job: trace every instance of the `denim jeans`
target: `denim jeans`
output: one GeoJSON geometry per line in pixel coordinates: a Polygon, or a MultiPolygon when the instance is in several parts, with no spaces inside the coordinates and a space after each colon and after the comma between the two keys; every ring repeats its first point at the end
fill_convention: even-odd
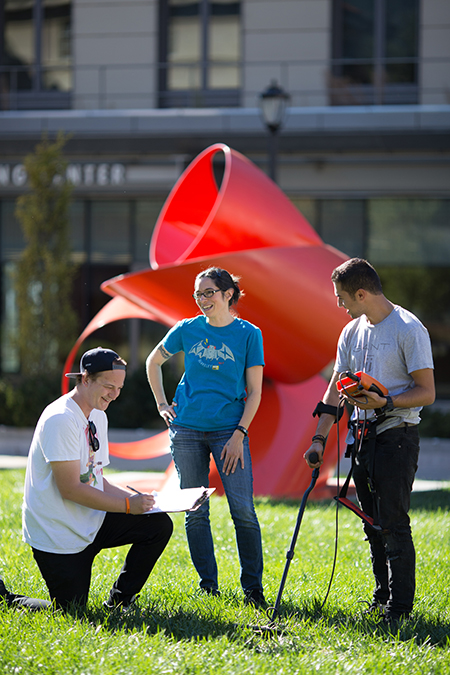
{"type": "Polygon", "coordinates": [[[96,555],[103,549],[132,544],[119,575],[112,587],[109,598],[110,603],[127,605],[142,588],[155,564],[166,546],[172,534],[173,525],[169,516],[165,512],[146,515],[130,515],[108,512],[93,542],[80,552],[72,554],[58,554],[41,551],[33,548],[33,555],[49,590],[51,598],[59,608],[67,609],[74,603],[82,608],[87,603],[91,577],[92,564],[96,555]]]}
{"type": "MultiPolygon", "coordinates": [[[[262,588],[263,559],[260,529],[253,503],[253,480],[248,438],[244,437],[244,470],[239,462],[235,472],[228,475],[222,473],[223,462],[220,457],[224,446],[233,433],[234,429],[205,432],[172,424],[169,430],[172,456],[179,476],[181,489],[209,485],[210,454],[214,459],[225,491],[235,528],[240,565],[240,580],[244,591],[262,588]]],[[[200,587],[218,589],[218,573],[210,524],[208,500],[197,510],[186,513],[185,524],[188,543],[193,563],[200,577],[200,587]]]]}
{"type": "Polygon", "coordinates": [[[389,429],[376,436],[372,477],[375,489],[375,497],[369,488],[368,481],[371,471],[371,460],[369,443],[363,442],[361,450],[357,456],[353,474],[358,496],[362,509],[382,527],[380,534],[366,525],[365,530],[370,544],[372,567],[375,579],[374,601],[387,606],[388,612],[401,614],[412,611],[415,591],[415,552],[408,513],[410,506],[410,497],[415,474],[418,466],[419,446],[419,437],[417,425],[389,429]]]}

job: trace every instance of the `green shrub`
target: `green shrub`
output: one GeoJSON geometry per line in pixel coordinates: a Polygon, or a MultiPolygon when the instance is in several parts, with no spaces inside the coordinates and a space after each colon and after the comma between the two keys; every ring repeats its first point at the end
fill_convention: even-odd
{"type": "Polygon", "coordinates": [[[433,410],[426,407],[421,412],[421,416],[422,420],[419,428],[421,437],[426,438],[450,438],[450,412],[443,412],[439,410],[433,410]]]}
{"type": "MultiPolygon", "coordinates": [[[[5,426],[26,427],[34,427],[45,407],[61,395],[61,374],[48,373],[44,375],[11,375],[0,377],[0,424],[5,426]]],[[[124,388],[118,399],[111,404],[108,410],[109,427],[114,428],[165,428],[164,422],[158,413],[146,376],[145,366],[143,363],[136,371],[127,375],[124,388]]],[[[164,366],[164,381],[169,401],[175,390],[179,377],[179,371],[164,366]]]]}
{"type": "Polygon", "coordinates": [[[111,404],[108,409],[109,428],[162,428],[165,426],[163,420],[159,415],[146,376],[145,367],[143,366],[134,372],[127,375],[124,388],[118,399],[111,404]]]}
{"type": "Polygon", "coordinates": [[[28,427],[34,427],[38,420],[43,410],[48,404],[59,396],[61,392],[60,386],[61,380],[61,374],[50,373],[43,375],[15,375],[5,376],[0,379],[0,423],[7,426],[28,427]]]}
{"type": "MultiPolygon", "coordinates": [[[[61,395],[61,375],[49,373],[45,375],[26,376],[22,375],[7,375],[0,378],[0,424],[5,426],[34,427],[46,406],[61,395]]],[[[156,408],[146,377],[145,364],[132,373],[128,373],[123,391],[117,400],[112,403],[108,410],[109,427],[114,428],[133,428],[160,429],[165,428],[156,408]]],[[[424,438],[450,438],[450,413],[426,407],[421,411],[420,435],[424,438]]],[[[164,381],[168,399],[171,400],[181,373],[180,368],[170,368],[167,364],[164,368],[164,381]]]]}
{"type": "Polygon", "coordinates": [[[18,259],[14,277],[14,286],[18,315],[17,331],[14,335],[14,342],[19,354],[21,371],[30,375],[42,375],[51,370],[56,373],[60,372],[68,352],[78,333],[78,320],[71,301],[74,277],[76,269],[72,262],[69,232],[69,207],[73,185],[64,179],[67,163],[62,154],[67,137],[59,132],[56,141],[51,143],[45,133],[33,152],[25,157],[24,164],[28,177],[29,188],[26,193],[18,197],[15,214],[20,224],[26,244],[18,259]]]}

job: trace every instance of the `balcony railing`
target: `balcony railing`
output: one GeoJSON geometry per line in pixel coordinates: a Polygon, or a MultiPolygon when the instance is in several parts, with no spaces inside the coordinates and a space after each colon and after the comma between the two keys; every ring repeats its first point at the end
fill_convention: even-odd
{"type": "Polygon", "coordinates": [[[226,107],[253,107],[257,105],[259,96],[270,81],[275,80],[290,94],[290,105],[300,107],[321,106],[414,104],[419,103],[450,104],[450,57],[422,59],[390,58],[375,62],[370,59],[340,59],[332,60],[264,61],[202,64],[198,63],[115,64],[63,67],[0,66],[0,110],[149,108],[226,107]],[[198,73],[208,65],[213,81],[208,88],[199,82],[198,73]],[[389,73],[399,80],[399,71],[405,76],[403,82],[389,81],[389,73]],[[183,75],[176,80],[170,77],[174,68],[183,75]]]}
{"type": "Polygon", "coordinates": [[[0,66],[0,110],[63,109],[70,109],[72,105],[72,68],[67,66],[61,67],[27,66],[0,66]]]}

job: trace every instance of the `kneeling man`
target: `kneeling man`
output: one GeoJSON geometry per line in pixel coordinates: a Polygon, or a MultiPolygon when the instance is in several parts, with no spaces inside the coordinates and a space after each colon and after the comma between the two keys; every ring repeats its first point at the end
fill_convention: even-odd
{"type": "Polygon", "coordinates": [[[154,498],[147,494],[133,494],[109,483],[103,475],[103,469],[109,462],[106,408],[120,395],[126,377],[126,363],[114,351],[99,347],[85,353],[80,360],[80,372],[67,375],[76,378],[75,388],[46,407],[37,424],[30,449],[25,481],[23,512],[23,538],[32,548],[35,559],[56,607],[66,609],[72,605],[84,607],[87,602],[94,558],[102,549],[131,544],[123,566],[104,604],[108,607],[128,607],[143,587],[150,573],[171,537],[173,527],[171,519],[164,513],[146,514],[153,508],[154,498]]]}

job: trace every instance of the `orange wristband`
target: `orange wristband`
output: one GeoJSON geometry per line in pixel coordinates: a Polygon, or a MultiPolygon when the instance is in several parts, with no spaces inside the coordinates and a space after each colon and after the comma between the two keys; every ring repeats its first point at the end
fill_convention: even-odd
{"type": "Polygon", "coordinates": [[[130,514],[130,505],[129,498],[127,497],[125,497],[126,507],[126,514],[130,514]]]}

